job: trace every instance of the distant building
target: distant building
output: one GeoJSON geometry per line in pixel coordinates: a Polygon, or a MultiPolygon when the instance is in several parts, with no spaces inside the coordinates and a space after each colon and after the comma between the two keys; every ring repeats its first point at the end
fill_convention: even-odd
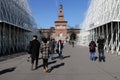
{"type": "Polygon", "coordinates": [[[55,27],[51,27],[50,29],[39,29],[39,30],[43,37],[54,38],[58,41],[58,40],[63,39],[61,40],[66,40],[66,38],[69,38],[70,39],[71,34],[75,33],[77,39],[77,35],[80,33],[80,29],[74,28],[67,28],[67,24],[68,22],[64,20],[63,7],[63,6],[64,5],[60,4],[58,16],[58,21],[55,21],[55,27]]]}
{"type": "Polygon", "coordinates": [[[67,21],[64,20],[63,6],[61,3],[59,10],[58,19],[58,21],[55,21],[56,30],[55,31],[55,36],[53,36],[57,39],[55,40],[61,39],[65,40],[65,39],[67,36],[67,21]]]}

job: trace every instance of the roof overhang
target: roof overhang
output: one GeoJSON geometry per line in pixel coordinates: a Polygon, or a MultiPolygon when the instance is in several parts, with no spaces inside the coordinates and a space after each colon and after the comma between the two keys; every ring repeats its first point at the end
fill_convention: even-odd
{"type": "Polygon", "coordinates": [[[21,27],[17,25],[13,24],[9,22],[0,20],[0,23],[3,23],[11,25],[19,28],[24,30],[29,31],[31,32],[32,30],[21,27]]]}
{"type": "Polygon", "coordinates": [[[96,25],[88,29],[89,30],[91,30],[98,27],[108,24],[114,22],[120,22],[120,20],[110,20],[112,21],[108,21],[98,25],[96,25]]]}

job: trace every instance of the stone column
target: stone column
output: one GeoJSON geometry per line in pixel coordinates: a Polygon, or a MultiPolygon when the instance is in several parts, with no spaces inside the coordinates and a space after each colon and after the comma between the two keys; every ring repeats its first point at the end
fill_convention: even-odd
{"type": "Polygon", "coordinates": [[[120,22],[118,22],[118,55],[120,55],[120,22]]]}
{"type": "Polygon", "coordinates": [[[111,51],[112,55],[114,52],[114,48],[113,44],[114,46],[113,41],[113,22],[111,22],[111,42],[110,43],[111,47],[111,51]]]}
{"type": "Polygon", "coordinates": [[[2,48],[1,44],[2,40],[1,31],[2,33],[2,26],[0,22],[0,56],[2,55],[1,52],[2,49],[1,48],[2,48]]]}
{"type": "Polygon", "coordinates": [[[109,51],[108,40],[109,33],[108,32],[108,24],[106,24],[106,48],[108,53],[109,51]]]}

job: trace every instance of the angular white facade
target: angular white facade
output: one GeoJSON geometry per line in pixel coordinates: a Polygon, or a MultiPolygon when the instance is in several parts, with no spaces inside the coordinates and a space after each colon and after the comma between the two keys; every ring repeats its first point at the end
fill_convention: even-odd
{"type": "Polygon", "coordinates": [[[108,22],[111,21],[116,20],[120,20],[120,0],[91,0],[88,10],[86,14],[86,17],[83,23],[83,26],[82,27],[86,30],[90,30],[88,29],[93,28],[108,22]]]}
{"type": "Polygon", "coordinates": [[[91,0],[88,10],[86,14],[85,20],[84,21],[82,25],[82,28],[87,31],[89,31],[90,35],[84,36],[90,39],[87,42],[86,40],[86,44],[88,44],[92,38],[93,39],[96,41],[97,41],[98,37],[102,35],[103,35],[106,41],[105,44],[105,48],[108,52],[120,54],[120,0],[91,0]]]}

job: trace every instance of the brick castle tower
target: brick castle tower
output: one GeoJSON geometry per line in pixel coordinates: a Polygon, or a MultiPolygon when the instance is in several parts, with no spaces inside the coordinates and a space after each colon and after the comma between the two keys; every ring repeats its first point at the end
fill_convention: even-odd
{"type": "Polygon", "coordinates": [[[63,39],[61,40],[65,40],[65,39],[67,35],[67,21],[64,20],[63,7],[62,3],[61,5],[60,3],[58,16],[58,21],[55,21],[56,30],[55,33],[56,40],[63,39]]]}

